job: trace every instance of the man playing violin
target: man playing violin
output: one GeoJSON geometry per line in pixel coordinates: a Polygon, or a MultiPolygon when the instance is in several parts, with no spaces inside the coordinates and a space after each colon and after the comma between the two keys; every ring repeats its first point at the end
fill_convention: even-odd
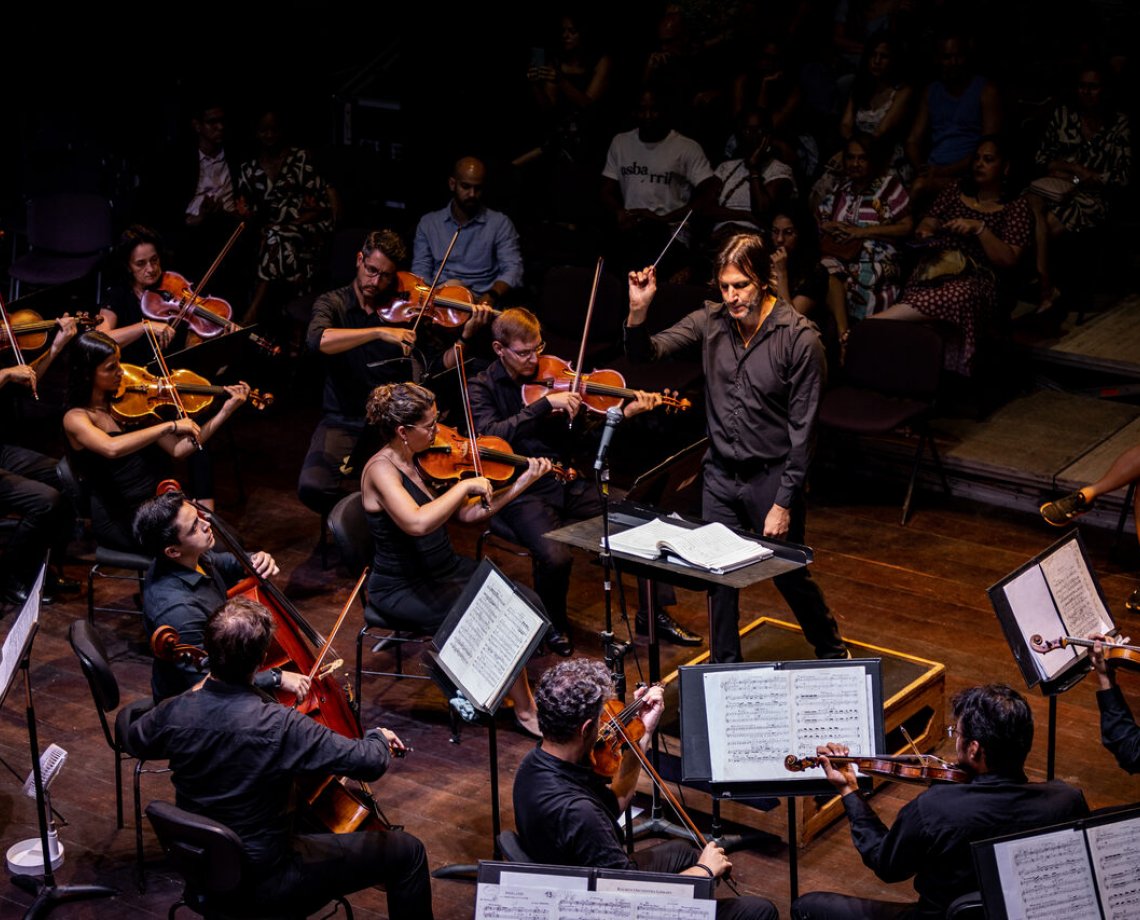
{"type": "MultiPolygon", "coordinates": [[[[659,360],[684,351],[699,350],[703,358],[710,447],[703,461],[702,516],[707,520],[758,531],[762,536],[802,543],[805,529],[804,491],[825,371],[824,351],[817,328],[776,295],[771,283],[770,255],[759,235],[743,233],[730,237],[717,255],[714,268],[723,303],[709,301],[668,329],[650,337],[645,322],[658,285],[654,267],[629,273],[630,308],[626,324],[626,350],[633,362],[659,360]]],[[[819,659],[850,657],[821,590],[804,566],[774,577],[772,581],[791,609],[819,659]]],[[[739,591],[718,585],[711,589],[711,655],[714,662],[735,662],[743,659],[739,634],[739,591]]]]}
{"type": "MultiPolygon", "coordinates": [[[[710,841],[701,852],[685,841],[673,840],[628,855],[616,820],[634,798],[641,766],[633,751],[626,750],[612,780],[595,772],[592,761],[605,703],[615,696],[612,681],[603,661],[576,657],[546,670],[535,691],[542,742],[524,757],[516,773],[513,795],[515,816],[519,837],[529,857],[537,863],[598,868],[631,869],[720,878],[732,867],[722,847],[710,841]]],[[[779,913],[770,901],[753,895],[717,900],[718,919],[775,920],[779,913]]],[[[637,690],[637,698],[644,700],[638,715],[646,730],[637,744],[647,752],[665,705],[661,687],[637,690]]]]}
{"type": "Polygon", "coordinates": [[[1089,813],[1082,791],[1060,780],[1029,784],[1023,768],[1033,742],[1033,716],[1025,697],[1006,685],[993,684],[965,689],[952,698],[953,723],[946,730],[954,738],[957,764],[971,775],[970,782],[936,784],[905,805],[889,830],[859,792],[855,766],[831,764],[827,755],[846,756],[849,751],[846,745],[830,743],[816,749],[828,779],[840,795],[851,825],[852,838],[865,863],[884,882],[897,882],[913,877],[919,900],[912,903],[884,902],[827,892],[808,893],[792,903],[794,920],[917,918],[943,918],[953,900],[980,887],[972,863],[971,842],[987,838],[1030,830],[1083,817],[1089,813]]]}
{"type": "MultiPolygon", "coordinates": [[[[454,353],[433,342],[425,349],[411,323],[392,323],[384,315],[397,296],[397,270],[407,257],[405,242],[392,229],[369,232],[356,256],[356,274],[351,284],[323,294],[315,301],[307,333],[307,348],[323,357],[326,373],[321,420],[313,434],[298,482],[298,495],[303,504],[321,514],[327,514],[342,496],[342,485],[346,480],[356,485],[363,462],[380,448],[366,425],[365,408],[370,394],[378,385],[421,379],[430,366],[454,367],[454,353]]],[[[491,309],[479,305],[461,331],[460,338],[465,341],[490,320],[491,309]]],[[[420,332],[431,324],[421,323],[420,332]]]]}
{"type": "MultiPolygon", "coordinates": [[[[581,394],[568,390],[554,391],[524,407],[521,386],[535,378],[544,347],[539,320],[526,308],[513,308],[503,311],[492,323],[492,347],[498,360],[470,381],[471,409],[478,434],[504,438],[518,454],[570,461],[581,448],[583,424],[567,425],[583,406],[581,394]]],[[[547,539],[544,534],[563,525],[599,515],[602,509],[595,485],[587,476],[568,483],[548,477],[501,511],[499,517],[517,541],[531,552],[535,587],[553,623],[546,644],[555,653],[566,656],[574,650],[566,611],[573,555],[567,545],[547,539]]],[[[700,638],[689,633],[663,611],[659,611],[659,631],[662,637],[682,645],[700,645],[700,638]]],[[[641,392],[622,409],[627,418],[661,405],[662,395],[641,392]]]]}
{"type": "Polygon", "coordinates": [[[523,263],[518,234],[510,218],[500,212],[484,207],[482,201],[486,172],[485,163],[473,157],[463,157],[455,163],[448,184],[452,197],[447,206],[423,216],[419,222],[414,239],[412,272],[431,284],[456,232],[461,230],[445,266],[443,278],[471,289],[480,304],[494,306],[523,282],[523,263]]]}
{"type": "MultiPolygon", "coordinates": [[[[1090,648],[1089,658],[1098,680],[1096,697],[1101,719],[1101,740],[1106,749],[1113,754],[1121,768],[1132,774],[1140,773],[1140,729],[1122,692],[1116,683],[1114,670],[1110,668],[1106,655],[1106,647],[1113,642],[1102,635],[1094,635],[1089,637],[1097,641],[1090,648]]],[[[1133,665],[1136,659],[1130,656],[1127,660],[1133,665]]]]}
{"type": "MultiPolygon", "coordinates": [[[[140,506],[134,520],[135,537],[146,553],[155,558],[144,579],[143,612],[148,636],[161,626],[171,626],[178,634],[181,644],[203,647],[207,621],[212,613],[225,603],[227,591],[247,575],[233,554],[214,551],[215,538],[210,524],[179,491],[159,495],[140,506]]],[[[200,683],[202,675],[192,662],[168,661],[156,657],[152,667],[152,690],[156,703],[185,691],[200,683]]],[[[309,676],[291,671],[272,669],[256,673],[253,682],[256,687],[271,692],[279,688],[302,699],[308,695],[310,684],[309,676]]],[[[258,551],[250,556],[258,574],[267,578],[280,571],[271,555],[258,551]]]]}
{"type": "Polygon", "coordinates": [[[335,775],[372,782],[386,771],[391,753],[406,750],[399,738],[389,729],[373,728],[361,738],[347,738],[292,707],[272,704],[252,684],[270,646],[274,619],[264,606],[247,598],[233,598],[208,619],[203,637],[211,672],[200,688],[168,699],[134,721],[127,730],[127,745],[146,759],[169,759],[177,806],[225,824],[240,837],[245,856],[241,884],[232,895],[233,907],[263,915],[309,916],[334,897],[382,884],[387,892],[388,916],[396,920],[429,920],[433,916],[429,873],[423,844],[412,835],[394,829],[345,833],[295,834],[291,801],[294,779],[300,775],[335,775]]]}

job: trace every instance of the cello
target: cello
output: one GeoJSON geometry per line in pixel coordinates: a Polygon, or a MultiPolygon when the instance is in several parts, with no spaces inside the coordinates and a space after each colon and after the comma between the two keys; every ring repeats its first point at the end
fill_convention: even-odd
{"type": "MultiPolygon", "coordinates": [[[[249,575],[229,590],[229,597],[242,596],[258,601],[269,610],[277,626],[264,663],[265,668],[288,667],[312,676],[310,691],[304,700],[286,699],[291,695],[278,690],[278,701],[312,717],[326,727],[350,739],[362,739],[363,733],[347,687],[342,687],[330,676],[322,675],[321,660],[331,644],[305,618],[274,584],[258,574],[250,555],[214,512],[192,499],[185,498],[210,525],[219,541],[233,554],[249,575]]],[[[365,784],[361,784],[362,794],[357,794],[346,785],[343,777],[320,777],[314,785],[303,790],[305,801],[314,820],[329,831],[336,833],[391,828],[365,784]]],[[[178,483],[168,480],[159,485],[159,493],[178,490],[178,483]]],[[[356,595],[355,591],[340,616],[341,623],[356,595]]]]}

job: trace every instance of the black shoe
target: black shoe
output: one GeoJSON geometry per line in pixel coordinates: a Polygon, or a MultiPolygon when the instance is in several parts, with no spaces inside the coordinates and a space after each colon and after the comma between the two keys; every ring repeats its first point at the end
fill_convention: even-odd
{"type": "MultiPolygon", "coordinates": [[[[665,612],[659,610],[656,614],[656,620],[657,634],[659,639],[676,645],[692,647],[701,645],[704,641],[701,637],[689,632],[665,612]]],[[[639,611],[636,616],[636,631],[638,635],[648,635],[648,621],[647,614],[643,611],[639,611]]]]}
{"type": "Polygon", "coordinates": [[[62,575],[58,575],[53,572],[49,572],[45,579],[45,592],[50,585],[53,594],[69,594],[81,592],[82,586],[80,581],[62,575]]]}
{"type": "Polygon", "coordinates": [[[28,589],[15,583],[10,583],[0,587],[0,603],[8,605],[21,606],[27,601],[29,594],[28,589]]]}
{"type": "Polygon", "coordinates": [[[545,644],[550,651],[562,657],[568,657],[572,654],[574,649],[572,640],[568,634],[561,632],[555,628],[551,627],[545,637],[545,644]]]}
{"type": "Polygon", "coordinates": [[[1140,612],[1140,589],[1136,589],[1131,594],[1125,603],[1125,608],[1130,611],[1140,612]]]}

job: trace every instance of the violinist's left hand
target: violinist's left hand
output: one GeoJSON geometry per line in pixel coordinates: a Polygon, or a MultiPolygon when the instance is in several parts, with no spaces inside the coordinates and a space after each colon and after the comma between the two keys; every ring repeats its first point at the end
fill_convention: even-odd
{"type": "Polygon", "coordinates": [[[311,686],[311,680],[307,675],[296,672],[282,670],[281,675],[281,689],[292,694],[299,700],[303,700],[307,698],[309,694],[311,686]]]}
{"type": "Polygon", "coordinates": [[[251,389],[247,383],[242,381],[237,384],[231,385],[226,385],[224,388],[228,395],[224,408],[228,408],[231,412],[235,410],[247,401],[251,389]]]}
{"type": "Polygon", "coordinates": [[[519,476],[518,482],[521,487],[526,487],[551,471],[553,463],[549,458],[531,457],[528,461],[527,469],[519,476]]]}
{"type": "Polygon", "coordinates": [[[624,406],[623,411],[624,417],[628,418],[653,409],[661,405],[663,401],[662,393],[651,393],[643,391],[637,391],[635,398],[631,400],[624,406]]]}
{"type": "Polygon", "coordinates": [[[53,354],[57,354],[63,347],[69,341],[76,335],[78,328],[75,318],[65,312],[61,317],[57,318],[56,323],[58,327],[58,331],[55,335],[50,347],[53,354]]]}
{"type": "MultiPolygon", "coordinates": [[[[1114,678],[1108,669],[1105,654],[1105,646],[1117,644],[1117,640],[1107,637],[1102,634],[1093,634],[1088,637],[1095,640],[1090,649],[1089,658],[1098,679],[1099,689],[1106,690],[1111,689],[1114,685],[1114,678]]],[[[1131,639],[1125,638],[1119,641],[1127,644],[1131,639]]]]}
{"type": "Polygon", "coordinates": [[[472,317],[463,325],[462,336],[465,340],[472,337],[482,328],[490,324],[494,320],[495,312],[489,301],[481,300],[472,305],[472,317]]]}
{"type": "Polygon", "coordinates": [[[788,534],[790,526],[790,510],[774,503],[765,518],[762,536],[780,539],[788,534]]]}
{"type": "Polygon", "coordinates": [[[272,556],[262,550],[251,554],[250,560],[253,565],[255,571],[260,577],[265,578],[278,574],[279,568],[272,556]]]}
{"type": "Polygon", "coordinates": [[[660,686],[636,689],[634,696],[635,700],[644,698],[645,700],[638,712],[638,716],[645,727],[645,731],[642,740],[644,749],[648,748],[649,741],[652,737],[664,711],[664,689],[660,686]]]}
{"type": "Polygon", "coordinates": [[[838,767],[832,764],[827,755],[846,756],[850,753],[848,746],[832,742],[825,745],[819,746],[816,751],[827,778],[841,795],[858,791],[858,783],[856,770],[854,764],[848,763],[838,767]]]}

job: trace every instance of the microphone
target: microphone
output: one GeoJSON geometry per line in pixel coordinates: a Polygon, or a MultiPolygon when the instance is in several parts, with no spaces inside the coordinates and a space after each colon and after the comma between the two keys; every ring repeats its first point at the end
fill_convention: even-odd
{"type": "Polygon", "coordinates": [[[594,465],[595,472],[601,470],[605,461],[605,456],[609,448],[615,430],[624,417],[621,407],[615,406],[607,409],[605,427],[600,441],[597,455],[594,465]]]}

